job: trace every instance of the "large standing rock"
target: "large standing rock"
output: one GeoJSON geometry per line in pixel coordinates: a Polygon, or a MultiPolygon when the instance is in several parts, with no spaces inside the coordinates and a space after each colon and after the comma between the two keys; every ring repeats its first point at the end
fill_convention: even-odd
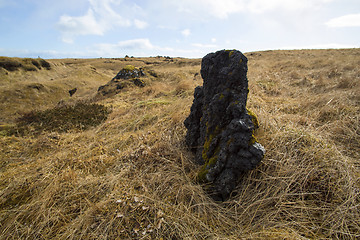
{"type": "Polygon", "coordinates": [[[199,180],[203,182],[210,182],[210,192],[214,199],[219,200],[225,200],[230,194],[235,187],[239,178],[243,173],[256,167],[264,156],[265,150],[262,145],[257,142],[253,134],[255,129],[259,126],[255,114],[246,109],[246,105],[248,92],[247,67],[247,58],[239,51],[233,51],[223,50],[215,53],[211,53],[202,58],[201,75],[203,79],[203,87],[196,87],[194,94],[194,99],[190,114],[184,123],[187,129],[186,142],[189,147],[195,152],[197,162],[203,165],[198,175],[199,180]]]}

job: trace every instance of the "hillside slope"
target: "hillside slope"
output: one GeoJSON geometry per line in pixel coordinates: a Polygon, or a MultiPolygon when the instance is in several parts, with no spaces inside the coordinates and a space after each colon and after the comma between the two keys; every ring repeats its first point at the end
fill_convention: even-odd
{"type": "MultiPolygon", "coordinates": [[[[360,69],[360,49],[341,50],[264,51],[244,54],[249,58],[249,89],[248,108],[257,114],[261,126],[256,135],[257,139],[267,150],[265,158],[257,168],[246,175],[239,183],[234,196],[224,203],[218,203],[209,198],[195,179],[200,166],[193,163],[194,156],[184,146],[185,129],[182,122],[189,114],[194,87],[202,84],[199,59],[171,59],[162,57],[115,59],[69,59],[47,60],[51,65],[51,70],[28,71],[21,69],[14,71],[0,69],[1,88],[0,117],[1,125],[0,136],[0,239],[235,239],[355,239],[360,237],[360,154],[360,69]],[[64,131],[57,128],[35,131],[38,125],[31,125],[28,131],[18,132],[15,120],[29,110],[38,112],[58,106],[75,104],[79,99],[86,104],[102,104],[111,111],[100,125],[88,128],[75,127],[64,131]],[[122,92],[112,97],[94,101],[97,88],[111,80],[121,68],[129,64],[144,68],[149,73],[145,80],[146,86],[142,88],[135,86],[124,88],[122,92]],[[71,98],[66,91],[78,87],[78,92],[71,98]],[[27,87],[33,84],[44,87],[27,87]]],[[[75,117],[82,111],[73,111],[75,117]]]]}

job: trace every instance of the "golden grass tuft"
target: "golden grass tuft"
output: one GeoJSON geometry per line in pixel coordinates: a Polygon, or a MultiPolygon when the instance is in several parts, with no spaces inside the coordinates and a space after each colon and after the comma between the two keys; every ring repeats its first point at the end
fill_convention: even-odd
{"type": "MultiPolygon", "coordinates": [[[[133,60],[135,64],[145,60],[159,76],[150,80],[145,88],[129,88],[114,97],[98,102],[113,109],[104,123],[83,131],[63,133],[44,131],[39,136],[0,136],[0,237],[6,239],[226,239],[356,239],[360,237],[360,219],[359,124],[360,113],[359,94],[359,49],[335,50],[272,51],[247,54],[249,61],[249,93],[248,106],[257,116],[260,126],[256,133],[256,138],[267,150],[266,156],[260,165],[241,179],[232,197],[224,203],[217,203],[207,196],[202,187],[195,180],[200,167],[193,163],[194,157],[184,145],[185,129],[182,123],[189,113],[192,100],[193,87],[201,83],[193,80],[200,67],[200,60],[175,59],[171,62],[155,58],[133,60]],[[343,86],[343,78],[350,82],[343,86]],[[329,74],[334,69],[338,69],[336,74],[329,74]]],[[[94,74],[112,72],[102,60],[98,59],[99,64],[94,60],[86,60],[97,66],[94,74]]],[[[75,67],[86,63],[67,60],[75,67]]],[[[127,59],[126,64],[136,65],[127,59]]]]}

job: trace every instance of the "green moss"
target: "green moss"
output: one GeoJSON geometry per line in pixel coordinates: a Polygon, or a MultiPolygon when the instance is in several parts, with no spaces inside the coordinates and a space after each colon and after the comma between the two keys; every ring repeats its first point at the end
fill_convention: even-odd
{"type": "Polygon", "coordinates": [[[204,159],[205,163],[208,159],[207,153],[208,153],[210,145],[214,137],[214,135],[212,134],[210,135],[208,136],[210,137],[206,137],[205,142],[203,146],[202,157],[204,159]]]}
{"type": "Polygon", "coordinates": [[[203,165],[199,171],[197,176],[197,180],[200,182],[206,182],[206,176],[209,170],[208,170],[206,165],[203,165]]]}
{"type": "Polygon", "coordinates": [[[255,136],[254,135],[254,130],[251,137],[251,138],[249,142],[249,145],[253,145],[254,143],[258,142],[255,136]]]}
{"type": "Polygon", "coordinates": [[[219,98],[220,100],[224,98],[225,97],[224,94],[221,93],[219,98]]]}
{"type": "Polygon", "coordinates": [[[234,51],[230,51],[229,54],[229,59],[234,53],[234,51]]]}
{"type": "MultiPolygon", "coordinates": [[[[217,126],[213,132],[212,134],[208,135],[208,137],[206,137],[205,142],[203,146],[202,157],[205,162],[205,163],[200,170],[198,174],[198,180],[202,182],[206,181],[206,175],[208,172],[209,168],[215,165],[217,161],[219,152],[220,150],[220,146],[217,146],[212,156],[208,156],[209,150],[210,150],[210,146],[215,137],[218,136],[221,130],[219,126],[217,126]]],[[[208,123],[207,126],[207,133],[209,130],[208,123]]]]}
{"type": "MultiPolygon", "coordinates": [[[[259,124],[258,119],[255,113],[248,109],[247,108],[247,112],[251,118],[252,122],[254,125],[254,129],[255,129],[259,128],[259,124]]],[[[255,131],[253,129],[252,133],[251,140],[250,138],[249,145],[253,145],[254,143],[258,142],[254,134],[255,131]]]]}
{"type": "Polygon", "coordinates": [[[254,125],[255,130],[257,128],[259,128],[259,124],[258,119],[255,113],[248,109],[247,108],[247,113],[249,114],[254,125]]]}
{"type": "Polygon", "coordinates": [[[211,167],[215,165],[217,161],[219,152],[220,152],[220,146],[217,146],[213,155],[208,161],[206,165],[208,166],[206,167],[211,167]]]}
{"type": "Polygon", "coordinates": [[[129,72],[130,72],[135,70],[135,66],[131,65],[127,65],[122,69],[129,72]]]}
{"type": "Polygon", "coordinates": [[[206,176],[208,173],[210,168],[215,165],[218,159],[218,155],[220,150],[220,147],[218,146],[215,151],[215,152],[211,158],[209,158],[201,168],[198,174],[198,180],[201,182],[206,182],[206,176]]]}
{"type": "Polygon", "coordinates": [[[224,51],[229,53],[229,58],[234,54],[235,50],[226,50],[224,51]]]}
{"type": "Polygon", "coordinates": [[[205,142],[203,146],[203,149],[202,156],[205,162],[209,159],[209,156],[207,155],[209,151],[210,145],[214,138],[219,134],[221,130],[219,126],[216,126],[216,127],[212,134],[208,134],[209,130],[209,127],[207,122],[206,124],[207,128],[206,132],[208,133],[205,135],[209,136],[205,138],[205,142]]]}

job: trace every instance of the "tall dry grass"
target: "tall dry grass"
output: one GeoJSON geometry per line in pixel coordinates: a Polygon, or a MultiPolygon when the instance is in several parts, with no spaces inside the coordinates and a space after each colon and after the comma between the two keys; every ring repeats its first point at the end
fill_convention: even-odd
{"type": "Polygon", "coordinates": [[[110,99],[104,99],[100,103],[112,108],[112,112],[103,124],[88,130],[63,133],[45,132],[39,136],[0,136],[1,149],[0,182],[0,237],[4,239],[224,239],[359,239],[360,198],[359,147],[359,81],[360,73],[357,67],[360,60],[360,53],[358,49],[347,50],[275,51],[246,54],[249,59],[249,71],[248,75],[250,88],[248,107],[257,113],[260,123],[256,138],[267,148],[266,156],[260,165],[241,179],[232,197],[224,203],[218,203],[209,198],[195,179],[199,167],[192,162],[193,157],[184,145],[185,129],[182,122],[188,115],[192,100],[193,88],[202,82],[193,78],[200,68],[199,61],[189,60],[189,64],[183,59],[170,63],[148,64],[158,76],[151,79],[150,84],[143,88],[129,88],[110,99]]]}

